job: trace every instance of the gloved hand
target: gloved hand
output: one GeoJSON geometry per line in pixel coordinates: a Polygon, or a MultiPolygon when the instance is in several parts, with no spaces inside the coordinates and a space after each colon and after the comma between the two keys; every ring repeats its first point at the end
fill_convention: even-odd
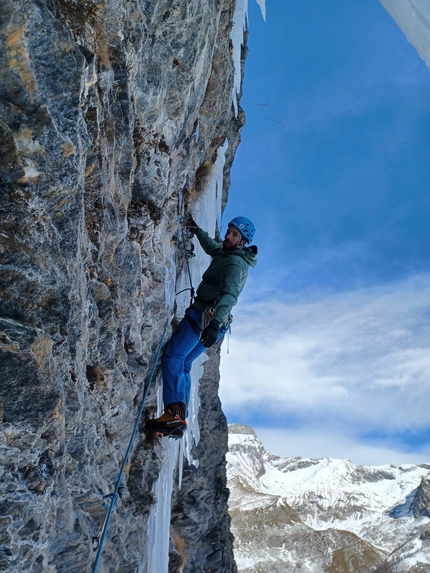
{"type": "Polygon", "coordinates": [[[203,331],[200,336],[200,340],[205,347],[208,348],[212,346],[216,343],[219,332],[219,327],[217,323],[212,320],[209,324],[203,331]]]}
{"type": "Polygon", "coordinates": [[[188,214],[184,224],[185,228],[189,231],[194,232],[198,227],[197,223],[194,220],[191,214],[188,214]]]}

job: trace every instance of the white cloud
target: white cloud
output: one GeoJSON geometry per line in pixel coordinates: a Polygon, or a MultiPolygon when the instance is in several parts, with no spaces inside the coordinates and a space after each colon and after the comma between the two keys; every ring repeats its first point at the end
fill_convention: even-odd
{"type": "Polygon", "coordinates": [[[289,430],[257,427],[255,429],[258,437],[262,442],[268,452],[283,457],[292,457],[296,456],[314,458],[329,457],[333,458],[348,459],[354,463],[364,465],[379,465],[392,464],[398,466],[406,464],[430,463],[430,446],[420,453],[406,453],[395,447],[383,447],[364,443],[352,437],[333,432],[313,431],[308,429],[300,430],[289,430]]]}
{"type": "Polygon", "coordinates": [[[360,290],[315,296],[307,302],[282,302],[279,295],[278,300],[239,306],[235,316],[229,354],[223,353],[221,368],[221,399],[226,410],[260,410],[266,416],[276,413],[288,422],[289,415],[310,428],[317,424],[328,431],[338,424],[349,428],[350,435],[373,429],[391,432],[430,426],[429,402],[430,394],[430,327],[428,321],[430,314],[430,275],[420,275],[404,281],[360,290]]]}

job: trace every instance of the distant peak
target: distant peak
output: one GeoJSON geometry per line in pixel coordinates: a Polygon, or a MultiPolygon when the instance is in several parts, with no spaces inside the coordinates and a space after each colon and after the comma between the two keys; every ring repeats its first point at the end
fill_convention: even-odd
{"type": "Polygon", "coordinates": [[[250,427],[246,425],[236,424],[232,423],[234,424],[228,424],[228,433],[231,434],[241,434],[257,436],[254,430],[250,427]]]}

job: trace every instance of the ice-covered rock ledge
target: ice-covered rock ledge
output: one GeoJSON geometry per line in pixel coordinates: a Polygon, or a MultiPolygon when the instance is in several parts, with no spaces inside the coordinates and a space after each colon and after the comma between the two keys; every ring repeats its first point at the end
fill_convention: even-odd
{"type": "MultiPolygon", "coordinates": [[[[215,213],[226,200],[228,176],[245,118],[239,107],[236,114],[231,97],[235,81],[231,32],[235,11],[235,0],[105,0],[2,0],[0,8],[0,151],[1,155],[0,402],[1,421],[0,444],[0,572],[90,572],[94,561],[92,539],[107,514],[100,499],[113,489],[167,316],[184,308],[184,300],[174,301],[176,279],[182,277],[185,262],[178,247],[177,220],[188,204],[200,205],[222,147],[224,188],[213,207],[215,213]]],[[[183,487],[174,500],[170,571],[234,571],[226,502],[224,459],[228,436],[216,393],[216,360],[202,381],[201,400],[205,408],[200,444],[192,455],[201,463],[184,467],[183,487]]],[[[164,459],[160,443],[147,443],[140,433],[126,471],[126,487],[113,516],[99,571],[141,571],[147,561],[148,518],[154,503],[154,486],[164,459]]],[[[144,415],[155,412],[158,374],[144,415]]]]}

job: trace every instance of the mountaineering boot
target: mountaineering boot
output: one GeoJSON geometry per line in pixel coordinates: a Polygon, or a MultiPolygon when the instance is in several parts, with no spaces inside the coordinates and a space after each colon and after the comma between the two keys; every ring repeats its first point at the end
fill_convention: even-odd
{"type": "Polygon", "coordinates": [[[155,434],[161,437],[169,437],[177,439],[182,437],[187,425],[185,421],[185,404],[180,402],[170,404],[166,407],[163,415],[158,418],[147,421],[144,428],[145,434],[155,434]]]}

